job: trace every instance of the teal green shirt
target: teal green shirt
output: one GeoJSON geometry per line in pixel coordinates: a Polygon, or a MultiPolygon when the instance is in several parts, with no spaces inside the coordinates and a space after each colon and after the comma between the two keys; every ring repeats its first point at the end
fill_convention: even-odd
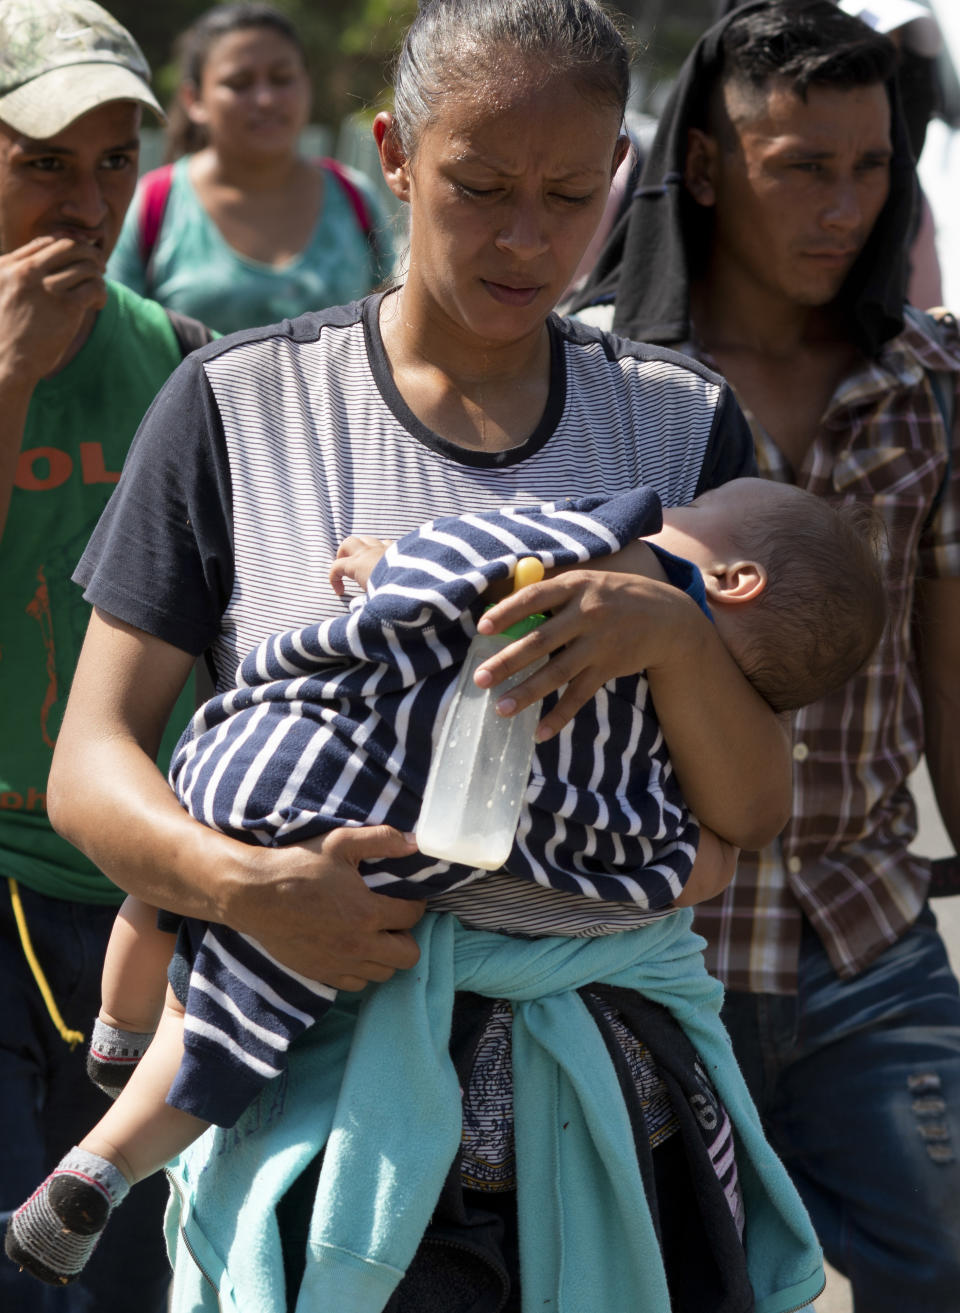
{"type": "MultiPolygon", "coordinates": [[[[0,877],[10,876],[40,893],[81,902],[120,903],[123,894],[80,853],[51,829],[46,812],[46,786],[53,750],[91,608],[70,576],[114,487],[140,418],[182,355],[163,308],[111,284],[108,299],[86,344],[62,372],[39,383],[30,404],[6,527],[0,545],[0,697],[3,707],[0,740],[0,877]]],[[[192,711],[192,696],[183,695],[174,714],[161,757],[163,765],[192,711]]]]}
{"type": "Polygon", "coordinates": [[[108,275],[136,291],[224,333],[277,322],[310,311],[350,302],[370,292],[390,271],[394,258],[388,223],[369,183],[359,174],[351,174],[365,200],[377,236],[373,244],[360,227],[351,201],[339,180],[326,172],[323,205],[308,246],[293,259],[280,267],[261,263],[239,254],[226,241],[201,204],[188,175],[189,156],[176,162],[163,218],[147,275],[141,259],[140,245],[142,196],[140,189],[131,205],[117,246],[108,265],[108,275]]]}

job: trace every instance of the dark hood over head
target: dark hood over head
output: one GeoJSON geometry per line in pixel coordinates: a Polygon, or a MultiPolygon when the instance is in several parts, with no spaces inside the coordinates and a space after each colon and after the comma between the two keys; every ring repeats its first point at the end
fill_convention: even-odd
{"type": "MultiPolygon", "coordinates": [[[[682,184],[688,128],[705,125],[708,96],[722,69],[722,37],[734,15],[766,8],[778,0],[750,0],[729,12],[702,35],[681,68],[658,125],[658,129],[630,205],[603,248],[591,276],[569,309],[614,302],[613,330],[620,335],[637,340],[680,344],[690,340],[689,285],[708,259],[713,211],[694,202],[682,184]]],[[[867,356],[875,356],[883,343],[901,331],[909,270],[908,249],[916,191],[915,170],[894,84],[887,84],[891,99],[893,151],[889,196],[865,248],[847,278],[839,298],[847,317],[851,339],[867,356]]]]}

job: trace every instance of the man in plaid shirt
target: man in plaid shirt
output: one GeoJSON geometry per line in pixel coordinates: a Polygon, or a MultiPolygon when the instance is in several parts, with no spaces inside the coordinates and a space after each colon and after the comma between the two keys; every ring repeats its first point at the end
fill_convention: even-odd
{"type": "Polygon", "coordinates": [[[708,962],[728,988],[724,1018],[771,1137],[807,1202],[829,1260],[852,1280],[857,1313],[955,1313],[960,1306],[960,996],[927,901],[931,864],[908,850],[917,828],[907,778],[925,753],[943,820],[956,848],[960,841],[960,339],[955,321],[905,311],[906,255],[916,179],[891,85],[896,55],[890,43],[825,0],[756,0],[705,33],[681,71],[628,216],[612,236],[576,313],[636,339],[673,343],[708,363],[731,381],[753,429],[759,471],[839,502],[864,501],[881,513],[888,533],[889,626],[871,663],[837,693],[798,713],[793,721],[794,816],[774,846],[743,857],[727,894],[698,909],[697,926],[709,941],[708,962]]]}

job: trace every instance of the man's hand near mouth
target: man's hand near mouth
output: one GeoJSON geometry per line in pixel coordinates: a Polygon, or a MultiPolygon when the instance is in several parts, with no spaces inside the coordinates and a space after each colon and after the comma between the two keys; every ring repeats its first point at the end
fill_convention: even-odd
{"type": "Polygon", "coordinates": [[[107,294],[104,278],[105,260],[102,246],[68,236],[41,236],[0,258],[0,341],[7,345],[0,358],[0,527],[4,522],[27,411],[38,380],[61,369],[79,351],[93,327],[97,311],[105,305],[107,294]]]}
{"type": "Polygon", "coordinates": [[[102,249],[90,239],[84,241],[68,236],[43,236],[0,258],[0,337],[14,348],[5,356],[3,373],[33,387],[39,379],[57,371],[78,351],[90,330],[96,313],[106,302],[105,261],[102,249]]]}

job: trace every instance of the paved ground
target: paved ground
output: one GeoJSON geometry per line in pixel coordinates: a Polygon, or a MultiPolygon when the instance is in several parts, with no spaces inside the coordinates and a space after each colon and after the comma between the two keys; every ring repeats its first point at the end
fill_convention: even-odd
{"type": "MultiPolygon", "coordinates": [[[[934,803],[925,771],[920,771],[915,779],[915,791],[920,817],[920,831],[915,846],[917,851],[929,856],[948,855],[952,850],[934,803]]],[[[933,906],[949,950],[954,970],[960,974],[960,895],[934,901],[933,906]]],[[[828,1270],[828,1284],[824,1294],[815,1304],[816,1313],[852,1313],[852,1302],[848,1283],[838,1273],[828,1270]]]]}

